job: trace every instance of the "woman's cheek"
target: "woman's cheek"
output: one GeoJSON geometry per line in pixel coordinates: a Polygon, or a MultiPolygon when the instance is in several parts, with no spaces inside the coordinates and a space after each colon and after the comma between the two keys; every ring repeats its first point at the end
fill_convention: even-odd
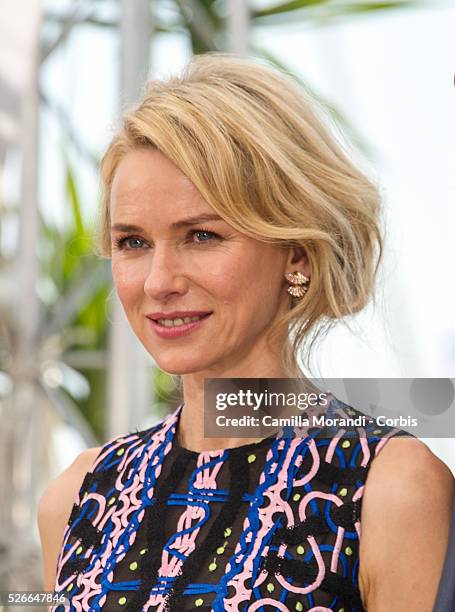
{"type": "Polygon", "coordinates": [[[139,271],[137,267],[131,265],[131,262],[113,261],[111,266],[113,279],[117,292],[122,303],[126,303],[130,297],[137,296],[138,290],[141,294],[144,285],[143,280],[138,273],[139,271]]]}

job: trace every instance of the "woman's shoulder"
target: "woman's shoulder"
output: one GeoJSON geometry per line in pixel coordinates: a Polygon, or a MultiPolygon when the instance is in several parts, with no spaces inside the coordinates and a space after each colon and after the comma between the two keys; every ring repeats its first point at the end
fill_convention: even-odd
{"type": "Polygon", "coordinates": [[[49,484],[39,499],[37,519],[43,553],[45,576],[45,585],[47,589],[52,589],[54,585],[55,571],[58,556],[61,546],[64,532],[70,516],[74,501],[88,472],[92,469],[103,447],[88,448],[81,452],[71,464],[55,479],[49,484]]]}
{"type": "Polygon", "coordinates": [[[40,498],[38,510],[38,516],[41,517],[51,516],[55,518],[60,515],[66,514],[65,510],[67,505],[71,508],[73,501],[83,482],[85,475],[91,470],[104,446],[100,446],[87,449],[79,453],[72,463],[56,478],[50,482],[40,498]]]}
{"type": "Polygon", "coordinates": [[[413,515],[423,519],[427,512],[454,493],[454,478],[448,466],[437,457],[424,442],[414,437],[398,436],[388,440],[378,455],[372,463],[367,480],[364,498],[364,513],[377,513],[379,521],[384,515],[384,511],[378,512],[377,502],[384,502],[388,500],[387,506],[391,509],[390,515],[398,517],[398,511],[413,510],[413,515]]]}
{"type": "Polygon", "coordinates": [[[379,524],[386,514],[384,504],[389,508],[387,514],[398,521],[402,520],[403,512],[413,512],[412,520],[419,519],[430,519],[428,513],[433,511],[445,501],[450,501],[454,493],[454,478],[448,466],[435,455],[425,443],[414,437],[398,437],[390,438],[372,463],[367,480],[363,503],[363,509],[364,519],[371,517],[375,519],[375,523],[379,524]]]}
{"type": "Polygon", "coordinates": [[[82,494],[93,480],[108,478],[111,472],[116,473],[119,465],[129,453],[145,442],[159,429],[160,423],[146,430],[132,432],[114,437],[100,446],[87,449],[81,452],[69,466],[55,479],[48,485],[40,499],[38,510],[38,518],[45,519],[49,517],[66,519],[67,523],[72,508],[74,504],[80,503],[82,494]]]}
{"type": "Polygon", "coordinates": [[[372,463],[365,486],[361,513],[362,535],[360,547],[361,565],[359,579],[363,598],[374,609],[386,608],[391,600],[400,610],[400,600],[405,608],[411,601],[419,601],[422,610],[430,610],[435,594],[446,549],[454,491],[454,478],[449,468],[418,438],[397,436],[388,440],[372,463]],[[394,572],[390,572],[390,559],[394,559],[394,572]]]}

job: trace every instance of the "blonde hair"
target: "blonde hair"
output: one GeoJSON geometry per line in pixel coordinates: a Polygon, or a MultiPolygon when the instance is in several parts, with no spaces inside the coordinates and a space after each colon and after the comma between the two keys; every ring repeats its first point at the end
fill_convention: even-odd
{"type": "Polygon", "coordinates": [[[319,105],[307,91],[288,76],[268,66],[228,54],[211,53],[193,57],[181,75],[149,82],[144,96],[137,107],[123,115],[120,127],[101,161],[101,174],[104,190],[100,235],[100,254],[109,258],[111,251],[110,222],[110,189],[117,164],[127,152],[138,147],[158,149],[188,177],[213,209],[237,230],[256,239],[288,247],[303,246],[311,266],[311,282],[304,299],[291,301],[291,309],[268,330],[269,339],[285,334],[288,339],[282,349],[283,364],[291,376],[299,376],[298,354],[305,349],[304,363],[308,364],[313,342],[337,320],[360,311],[372,297],[375,278],[382,255],[382,239],[379,225],[380,197],[377,187],[355,167],[324,123],[319,105]]]}

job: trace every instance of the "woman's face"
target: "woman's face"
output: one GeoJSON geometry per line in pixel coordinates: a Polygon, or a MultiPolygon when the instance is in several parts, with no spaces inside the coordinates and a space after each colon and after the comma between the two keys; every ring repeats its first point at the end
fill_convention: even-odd
{"type": "Polygon", "coordinates": [[[290,250],[257,241],[239,232],[219,217],[195,187],[177,167],[158,151],[144,148],[130,151],[118,165],[112,185],[111,202],[112,270],[117,291],[132,328],[144,346],[163,370],[177,375],[204,371],[215,377],[237,372],[239,367],[246,372],[253,371],[266,356],[265,333],[277,316],[289,308],[289,297],[284,274],[289,270],[290,250]],[[177,325],[183,321],[154,321],[163,318],[182,318],[195,312],[209,314],[199,321],[177,325]]]}

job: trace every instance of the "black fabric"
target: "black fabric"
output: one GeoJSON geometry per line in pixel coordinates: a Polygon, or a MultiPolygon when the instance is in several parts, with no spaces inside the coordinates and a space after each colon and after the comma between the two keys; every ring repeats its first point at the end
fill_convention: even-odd
{"type": "Polygon", "coordinates": [[[452,512],[452,520],[445,560],[433,612],[455,612],[455,501],[452,512]]]}

